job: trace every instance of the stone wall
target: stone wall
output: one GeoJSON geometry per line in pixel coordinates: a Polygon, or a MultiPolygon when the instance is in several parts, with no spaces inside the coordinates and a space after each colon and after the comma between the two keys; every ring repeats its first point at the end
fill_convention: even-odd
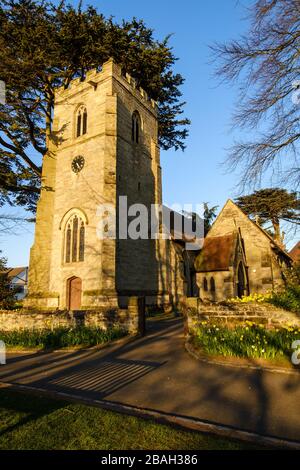
{"type": "MultiPolygon", "coordinates": [[[[162,191],[158,186],[157,173],[159,165],[159,151],[157,145],[157,120],[155,110],[148,104],[145,108],[145,101],[138,95],[133,94],[132,86],[120,78],[120,73],[115,63],[113,78],[113,92],[118,96],[117,109],[117,141],[115,162],[116,160],[116,188],[117,196],[127,196],[127,208],[136,204],[143,204],[150,214],[151,204],[162,203],[158,194],[162,191]],[[132,117],[134,113],[139,115],[139,143],[132,142],[132,117]]],[[[116,289],[121,296],[134,295],[155,296],[159,290],[157,246],[157,241],[152,239],[126,239],[121,237],[117,240],[116,251],[116,289]]],[[[117,212],[121,208],[117,199],[117,212]]],[[[132,213],[128,220],[132,221],[133,215],[132,213]]]]}
{"type": "Polygon", "coordinates": [[[199,288],[200,295],[202,300],[207,301],[220,301],[231,298],[235,297],[235,272],[232,266],[228,271],[202,272],[196,274],[197,280],[197,284],[199,288]],[[213,292],[211,289],[211,279],[213,279],[215,284],[215,289],[213,292]],[[207,282],[207,291],[205,291],[204,286],[204,278],[207,282]]]}
{"type": "Polygon", "coordinates": [[[144,324],[145,310],[143,298],[130,297],[127,309],[102,309],[75,311],[60,310],[49,311],[33,309],[13,310],[0,310],[0,331],[8,331],[25,329],[32,330],[64,328],[72,328],[80,326],[93,327],[97,327],[105,329],[113,327],[121,327],[125,329],[131,334],[144,333],[144,324]]]}
{"type": "Polygon", "coordinates": [[[189,331],[193,330],[201,321],[206,321],[219,322],[225,325],[234,325],[242,322],[249,321],[260,324],[263,324],[271,327],[292,325],[300,327],[300,313],[298,314],[284,310],[268,304],[246,303],[224,303],[214,304],[204,303],[198,298],[185,298],[182,302],[181,307],[187,322],[186,326],[189,331]]]}

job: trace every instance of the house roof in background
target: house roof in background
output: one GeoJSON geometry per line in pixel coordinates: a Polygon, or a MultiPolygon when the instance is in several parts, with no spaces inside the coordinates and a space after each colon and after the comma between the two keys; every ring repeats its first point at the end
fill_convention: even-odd
{"type": "Polygon", "coordinates": [[[298,241],[296,245],[290,250],[289,254],[291,258],[292,258],[294,262],[299,263],[300,263],[300,241],[298,241]]]}
{"type": "Polygon", "coordinates": [[[12,278],[17,277],[29,268],[25,266],[26,267],[22,267],[8,268],[6,272],[8,278],[12,278]]]}

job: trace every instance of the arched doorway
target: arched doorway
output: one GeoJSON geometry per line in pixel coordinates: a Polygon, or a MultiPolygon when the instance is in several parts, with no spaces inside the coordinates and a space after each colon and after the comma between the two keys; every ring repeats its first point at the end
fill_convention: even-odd
{"type": "Polygon", "coordinates": [[[238,267],[237,280],[237,294],[240,299],[245,293],[246,284],[245,273],[244,268],[242,262],[240,262],[238,267]]]}
{"type": "Polygon", "coordinates": [[[68,282],[67,295],[67,299],[68,309],[71,310],[79,310],[81,307],[82,285],[82,280],[78,277],[72,277],[66,282],[68,282]]]}

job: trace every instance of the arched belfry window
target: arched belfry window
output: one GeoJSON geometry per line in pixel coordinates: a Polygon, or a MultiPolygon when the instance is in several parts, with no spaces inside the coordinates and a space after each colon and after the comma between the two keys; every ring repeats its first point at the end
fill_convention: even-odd
{"type": "Polygon", "coordinates": [[[211,277],[210,280],[210,290],[211,292],[215,292],[216,288],[215,285],[215,281],[213,277],[211,277]]]}
{"type": "Polygon", "coordinates": [[[207,280],[208,279],[204,278],[203,283],[203,287],[204,291],[208,291],[208,285],[207,280]]]}
{"type": "Polygon", "coordinates": [[[64,244],[65,248],[64,253],[64,259],[65,263],[84,261],[85,241],[85,223],[83,219],[77,214],[73,214],[68,220],[65,227],[65,231],[64,244]]]}
{"type": "Polygon", "coordinates": [[[76,137],[78,137],[87,133],[87,110],[85,106],[81,106],[77,111],[76,116],[76,137]]]}
{"type": "Polygon", "coordinates": [[[132,140],[133,142],[138,144],[140,140],[141,125],[141,121],[139,113],[136,111],[135,111],[132,116],[132,140]]]}

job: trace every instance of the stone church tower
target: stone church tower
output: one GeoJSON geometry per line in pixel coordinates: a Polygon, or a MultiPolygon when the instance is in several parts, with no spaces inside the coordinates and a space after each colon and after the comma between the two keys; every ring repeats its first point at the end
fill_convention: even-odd
{"type": "Polygon", "coordinates": [[[101,306],[116,306],[130,295],[145,295],[150,303],[166,296],[166,270],[161,249],[157,240],[128,240],[100,239],[97,228],[101,218],[97,209],[104,204],[112,204],[119,213],[119,196],[128,196],[128,207],[135,203],[142,203],[149,207],[153,203],[161,204],[162,194],[156,103],[142,90],[136,88],[135,82],[128,74],[124,75],[118,65],[109,59],[103,66],[101,71],[91,70],[84,81],[74,79],[67,89],[60,88],[56,91],[53,123],[48,152],[43,161],[43,187],[38,205],[34,244],[31,250],[29,278],[29,293],[25,306],[49,309],[89,309],[101,306]]]}

